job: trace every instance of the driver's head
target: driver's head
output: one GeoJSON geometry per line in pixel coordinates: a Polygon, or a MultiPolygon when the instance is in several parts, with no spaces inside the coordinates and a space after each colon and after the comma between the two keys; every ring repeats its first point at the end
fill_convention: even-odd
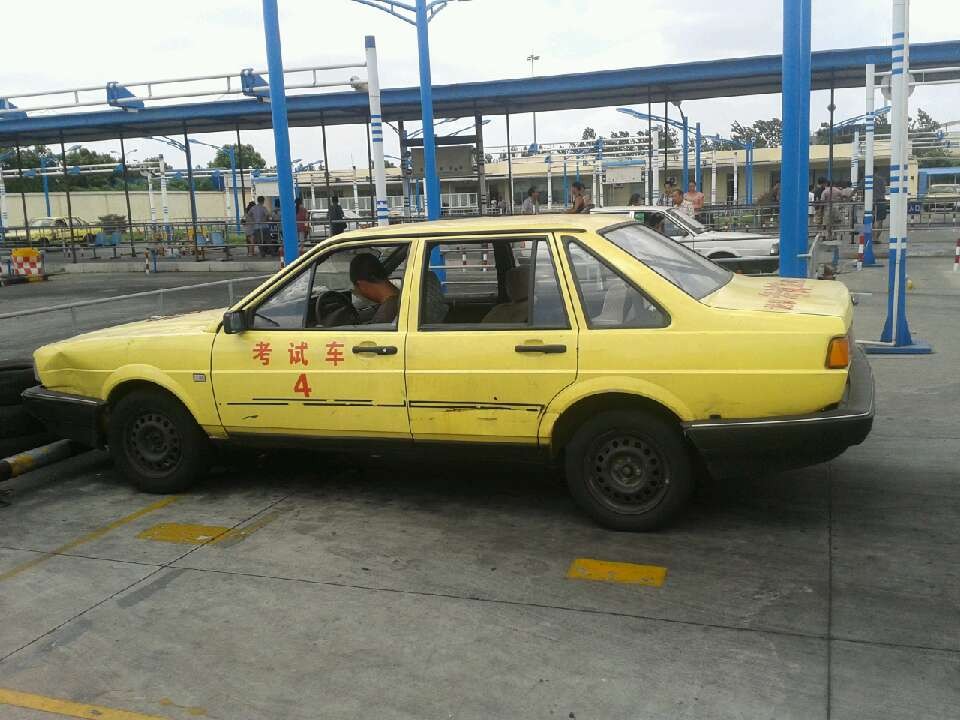
{"type": "Polygon", "coordinates": [[[385,291],[392,288],[389,283],[387,274],[377,256],[367,253],[356,255],[351,261],[349,271],[350,279],[356,293],[375,302],[381,302],[385,291]]]}

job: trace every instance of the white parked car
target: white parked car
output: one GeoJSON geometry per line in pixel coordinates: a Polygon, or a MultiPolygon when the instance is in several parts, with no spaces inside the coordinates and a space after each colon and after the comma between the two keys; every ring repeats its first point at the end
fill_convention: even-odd
{"type": "Polygon", "coordinates": [[[620,215],[643,224],[686,245],[700,254],[714,260],[721,260],[730,270],[775,271],[779,264],[779,237],[754,233],[711,230],[695,219],[670,207],[658,206],[616,206],[590,209],[590,214],[601,214],[620,215]],[[730,262],[735,259],[741,259],[742,263],[730,262]]]}

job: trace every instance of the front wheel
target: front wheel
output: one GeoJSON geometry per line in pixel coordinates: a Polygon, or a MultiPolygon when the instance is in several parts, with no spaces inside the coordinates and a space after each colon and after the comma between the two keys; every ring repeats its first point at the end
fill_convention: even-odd
{"type": "Polygon", "coordinates": [[[122,398],[111,410],[108,431],[109,447],[117,467],[142,491],[152,493],[172,493],[185,490],[207,471],[210,452],[209,441],[192,416],[178,400],[160,391],[136,391],[122,398]]]}
{"type": "Polygon", "coordinates": [[[671,522],[689,503],[694,487],[691,459],[678,427],[655,415],[642,412],[612,411],[599,414],[584,424],[574,435],[566,449],[566,470],[568,486],[573,497],[584,511],[600,524],[613,530],[644,531],[660,528],[671,522]]]}

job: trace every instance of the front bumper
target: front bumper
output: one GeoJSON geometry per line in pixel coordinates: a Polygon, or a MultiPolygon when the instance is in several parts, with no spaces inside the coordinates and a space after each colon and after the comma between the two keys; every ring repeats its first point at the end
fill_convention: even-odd
{"type": "Polygon", "coordinates": [[[855,348],[848,376],[847,390],[837,408],[807,415],[754,419],[714,420],[697,421],[684,424],[685,433],[715,477],[772,472],[825,462],[836,457],[849,447],[862,443],[871,430],[874,416],[874,382],[870,366],[862,350],[855,348]]]}
{"type": "Polygon", "coordinates": [[[51,432],[59,437],[73,440],[85,446],[101,448],[105,445],[103,423],[106,403],[100,400],[48,390],[42,386],[36,386],[26,390],[22,394],[23,405],[28,412],[42,422],[51,432]]]}

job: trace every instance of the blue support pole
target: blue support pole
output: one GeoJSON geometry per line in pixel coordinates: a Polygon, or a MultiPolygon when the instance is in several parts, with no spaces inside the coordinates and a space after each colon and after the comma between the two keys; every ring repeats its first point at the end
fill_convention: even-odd
{"type": "Polygon", "coordinates": [[[782,147],[780,222],[780,276],[785,277],[806,277],[806,262],[800,255],[806,253],[808,233],[808,202],[807,179],[809,172],[809,120],[811,5],[811,0],[784,0],[783,25],[782,100],[783,136],[782,147]]]}
{"type": "Polygon", "coordinates": [[[265,38],[268,67],[268,79],[277,166],[277,173],[281,215],[284,263],[289,264],[296,260],[298,253],[298,246],[294,205],[294,196],[284,78],[277,0],[262,0],[265,38]]]}
{"type": "Polygon", "coordinates": [[[429,220],[438,220],[441,214],[440,185],[437,167],[433,109],[432,104],[432,84],[429,49],[427,5],[426,0],[416,0],[416,23],[418,43],[421,108],[423,132],[424,169],[426,184],[427,215],[429,220]]]}
{"type": "Polygon", "coordinates": [[[45,173],[46,161],[46,156],[40,156],[42,186],[44,195],[46,211],[46,216],[49,217],[52,215],[49,193],[48,179],[45,173]]]}
{"type": "Polygon", "coordinates": [[[702,187],[703,183],[701,161],[702,140],[701,127],[700,123],[698,121],[695,125],[695,180],[697,191],[702,193],[702,187]]]}
{"type": "Polygon", "coordinates": [[[239,233],[241,230],[241,220],[240,203],[237,186],[238,177],[237,176],[236,149],[232,146],[226,146],[231,166],[232,183],[233,201],[235,212],[236,228],[239,233]]]}
{"type": "Polygon", "coordinates": [[[682,184],[683,192],[686,194],[689,182],[689,127],[688,118],[684,115],[682,119],[683,121],[682,149],[683,155],[682,178],[682,184]]]}

